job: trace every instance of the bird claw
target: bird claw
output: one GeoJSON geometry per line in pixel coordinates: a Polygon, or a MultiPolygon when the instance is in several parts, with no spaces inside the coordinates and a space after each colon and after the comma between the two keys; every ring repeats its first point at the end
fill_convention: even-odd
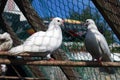
{"type": "Polygon", "coordinates": [[[99,64],[102,65],[102,58],[101,56],[98,60],[99,64]]]}
{"type": "Polygon", "coordinates": [[[55,59],[54,58],[50,58],[50,59],[47,60],[49,61],[55,61],[55,59]]]}

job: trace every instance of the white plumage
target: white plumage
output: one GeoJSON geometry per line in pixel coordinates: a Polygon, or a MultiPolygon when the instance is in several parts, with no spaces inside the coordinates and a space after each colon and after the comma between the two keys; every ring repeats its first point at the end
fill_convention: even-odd
{"type": "Polygon", "coordinates": [[[61,18],[57,17],[55,18],[53,18],[53,19],[50,23],[48,27],[48,30],[46,32],[40,31],[35,33],[28,38],[26,40],[23,44],[13,48],[10,50],[9,51],[10,53],[17,54],[24,52],[50,52],[50,53],[60,47],[60,46],[62,42],[62,32],[60,26],[62,23],[63,25],[63,20],[61,18]]]}
{"type": "Polygon", "coordinates": [[[88,52],[90,52],[90,53],[94,59],[97,59],[98,61],[102,61],[100,60],[105,61],[113,61],[113,59],[111,57],[111,53],[106,40],[104,36],[98,31],[97,26],[96,26],[94,21],[91,19],[87,19],[86,22],[87,26],[88,24],[88,29],[85,39],[85,45],[88,52]]]}
{"type": "MultiPolygon", "coordinates": [[[[2,34],[0,34],[0,51],[5,51],[9,50],[12,46],[13,44],[13,40],[12,40],[10,35],[8,35],[10,34],[6,32],[2,34]]],[[[4,64],[0,64],[1,71],[1,75],[5,75],[5,74],[7,70],[7,66],[4,64]]]]}
{"type": "Polygon", "coordinates": [[[6,74],[7,68],[6,64],[1,64],[0,66],[1,70],[1,74],[2,76],[6,74]]]}
{"type": "Polygon", "coordinates": [[[6,33],[0,34],[0,51],[4,51],[8,50],[12,47],[13,43],[13,41],[10,36],[9,33],[5,32],[6,33]]]}
{"type": "MultiPolygon", "coordinates": [[[[92,19],[87,19],[86,21],[87,29],[88,27],[87,33],[85,39],[85,45],[87,50],[92,56],[93,60],[96,59],[97,59],[97,61],[101,64],[102,64],[101,61],[110,62],[114,61],[113,60],[111,56],[111,53],[106,40],[104,36],[99,32],[95,23],[92,19]]],[[[115,73],[115,69],[114,68],[106,67],[104,71],[110,74],[114,74],[115,73]]]]}

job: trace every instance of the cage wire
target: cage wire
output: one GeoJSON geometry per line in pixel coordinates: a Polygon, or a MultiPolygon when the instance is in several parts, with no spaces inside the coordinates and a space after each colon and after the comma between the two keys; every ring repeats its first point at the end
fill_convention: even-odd
{"type": "MultiPolygon", "coordinates": [[[[75,61],[90,61],[92,60],[92,56],[85,50],[84,41],[84,40],[86,33],[86,29],[82,27],[83,26],[78,23],[84,21],[89,18],[90,18],[94,19],[99,30],[105,37],[109,45],[110,49],[112,53],[117,53],[117,55],[115,55],[113,54],[114,57],[113,57],[115,61],[120,61],[120,58],[119,60],[115,57],[119,57],[120,49],[120,42],[115,35],[112,30],[107,23],[101,14],[95,6],[92,1],[93,0],[30,0],[32,6],[37,13],[43,20],[45,25],[48,26],[49,23],[51,18],[56,17],[60,17],[64,19],[64,20],[68,20],[68,22],[64,24],[64,27],[62,27],[63,37],[63,42],[60,48],[64,50],[69,59],[75,61]],[[114,46],[114,44],[118,45],[119,46],[114,46]]],[[[13,2],[7,3],[6,7],[5,7],[3,16],[10,25],[11,23],[11,25],[13,29],[16,33],[20,39],[24,41],[26,38],[30,36],[32,32],[32,28],[31,27],[21,12],[17,6],[13,1],[14,0],[8,0],[8,2],[11,1],[13,2]]],[[[120,69],[118,68],[115,74],[108,75],[108,74],[103,72],[99,72],[99,68],[97,67],[75,67],[74,69],[80,74],[83,80],[119,80],[120,78],[120,69]]],[[[47,66],[49,67],[44,66],[40,66],[40,70],[44,73],[44,75],[51,80],[67,80],[66,76],[63,73],[60,69],[59,67],[55,67],[47,66]]],[[[0,30],[1,32],[2,34],[2,30],[0,30]]]]}

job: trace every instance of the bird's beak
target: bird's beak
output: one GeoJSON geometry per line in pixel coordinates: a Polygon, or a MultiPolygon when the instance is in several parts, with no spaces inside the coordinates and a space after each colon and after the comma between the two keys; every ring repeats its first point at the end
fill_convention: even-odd
{"type": "Polygon", "coordinates": [[[89,24],[85,23],[82,25],[86,26],[89,24]]]}
{"type": "Polygon", "coordinates": [[[84,23],[84,26],[88,26],[88,23],[84,23]]]}

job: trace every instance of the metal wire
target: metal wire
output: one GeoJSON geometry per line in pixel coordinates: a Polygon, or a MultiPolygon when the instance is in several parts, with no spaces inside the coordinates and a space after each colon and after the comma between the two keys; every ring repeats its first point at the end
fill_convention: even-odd
{"type": "MultiPolygon", "coordinates": [[[[100,29],[101,33],[103,33],[107,39],[107,42],[108,40],[109,44],[113,44],[115,42],[114,39],[115,38],[114,35],[115,35],[112,31],[107,23],[101,14],[95,6],[91,0],[33,0],[31,3],[34,9],[37,13],[44,21],[48,21],[48,23],[44,23],[48,26],[49,21],[50,23],[50,18],[52,18],[58,16],[64,19],[71,19],[72,23],[65,23],[65,25],[66,26],[62,27],[63,35],[63,43],[61,47],[66,53],[67,56],[72,60],[92,60],[91,56],[85,52],[81,52],[81,48],[85,46],[83,45],[85,44],[81,45],[84,41],[84,38],[85,34],[79,35],[76,33],[81,32],[82,33],[86,31],[87,30],[84,30],[80,29],[81,25],[73,22],[72,20],[84,21],[88,18],[90,18],[94,19],[97,24],[98,28],[100,29]],[[76,36],[75,34],[76,34],[78,35],[76,36]],[[68,44],[71,43],[70,45],[68,44]],[[72,33],[73,31],[74,33],[72,33]],[[111,36],[112,34],[112,38],[111,36]]],[[[19,37],[20,38],[24,40],[29,36],[32,35],[27,32],[31,27],[27,22],[23,23],[25,21],[20,21],[20,16],[17,14],[11,13],[11,11],[14,11],[15,5],[13,5],[10,3],[9,5],[8,3],[9,9],[5,8],[5,12],[3,16],[5,17],[7,21],[12,23],[12,27],[16,33],[19,37]]],[[[74,69],[81,75],[82,75],[82,79],[85,80],[106,80],[110,78],[111,80],[115,80],[119,79],[119,70],[113,75],[107,75],[107,77],[105,73],[100,73],[98,69],[99,68],[89,67],[78,67],[74,69]]],[[[40,68],[47,77],[53,80],[53,78],[50,78],[51,71],[48,71],[50,70],[55,70],[52,72],[54,79],[60,80],[62,78],[58,78],[64,75],[63,74],[63,73],[58,71],[60,71],[60,69],[55,69],[59,67],[49,67],[49,70],[48,69],[48,67],[41,67],[40,65],[40,68]],[[47,74],[47,70],[48,72],[47,74]],[[58,76],[57,74],[58,72],[58,76]]],[[[112,15],[114,13],[110,11],[109,11],[112,15]]],[[[119,42],[118,38],[116,41],[119,42]]],[[[117,52],[119,53],[120,51],[118,50],[117,52]]],[[[108,9],[105,10],[108,11],[108,9]]],[[[108,1],[110,0],[106,0],[108,1]]],[[[115,21],[114,23],[116,23],[115,21]]],[[[113,49],[113,47],[111,48],[113,49]]],[[[113,53],[115,52],[111,52],[113,53]]]]}

